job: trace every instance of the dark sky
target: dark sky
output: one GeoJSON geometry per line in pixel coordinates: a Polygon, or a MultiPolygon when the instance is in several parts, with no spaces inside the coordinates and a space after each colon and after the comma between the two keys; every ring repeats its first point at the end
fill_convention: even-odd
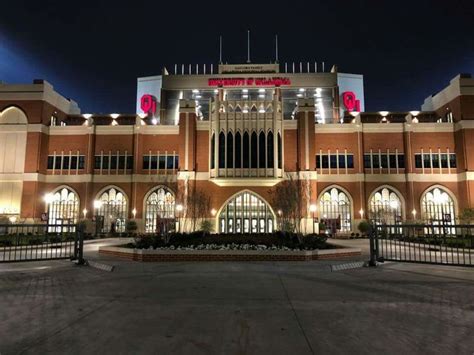
{"type": "Polygon", "coordinates": [[[340,72],[364,73],[366,105],[367,111],[384,110],[409,110],[418,109],[425,97],[441,89],[459,72],[474,73],[474,0],[379,1],[345,0],[317,1],[193,1],[188,3],[181,1],[128,1],[128,5],[122,5],[120,1],[64,1],[46,0],[38,1],[14,0],[0,11],[0,80],[8,82],[30,82],[35,78],[43,78],[51,82],[60,93],[77,101],[83,112],[135,112],[136,77],[158,74],[163,66],[173,67],[173,63],[216,63],[218,59],[218,35],[224,36],[224,62],[243,62],[246,58],[246,30],[251,29],[252,62],[266,63],[274,59],[273,36],[278,33],[280,45],[280,62],[319,61],[338,65],[340,72]]]}

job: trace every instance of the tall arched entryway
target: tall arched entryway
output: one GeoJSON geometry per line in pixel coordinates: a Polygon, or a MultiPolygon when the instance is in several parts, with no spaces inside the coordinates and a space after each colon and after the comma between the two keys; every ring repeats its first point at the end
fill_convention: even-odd
{"type": "Polygon", "coordinates": [[[337,186],[332,186],[322,192],[319,199],[319,212],[321,221],[325,223],[327,228],[337,226],[337,229],[344,232],[350,231],[352,227],[352,200],[348,192],[337,186]]]}
{"type": "Polygon", "coordinates": [[[79,199],[77,193],[68,187],[60,187],[52,193],[46,195],[46,200],[48,212],[48,224],[56,225],[67,224],[73,224],[77,223],[79,216],[79,199]]]}
{"type": "Polygon", "coordinates": [[[162,186],[155,188],[145,197],[145,233],[160,233],[174,230],[175,220],[175,196],[172,191],[162,186]]]}
{"type": "Polygon", "coordinates": [[[96,212],[97,216],[102,217],[103,221],[102,232],[106,233],[111,231],[120,232],[125,232],[125,225],[127,217],[128,205],[127,198],[124,192],[115,187],[107,187],[98,194],[97,199],[99,201],[96,212]]]}
{"type": "Polygon", "coordinates": [[[273,233],[275,225],[275,216],[269,204],[262,198],[256,194],[250,191],[242,191],[229,199],[221,210],[218,216],[219,229],[219,233],[273,233]]]}
{"type": "Polygon", "coordinates": [[[369,199],[369,217],[372,222],[376,224],[385,224],[392,225],[401,223],[403,219],[403,202],[398,191],[389,186],[382,186],[372,193],[369,199]]]}
{"type": "Polygon", "coordinates": [[[436,224],[454,224],[456,216],[456,204],[452,193],[447,189],[441,186],[434,186],[425,191],[421,199],[421,209],[422,217],[427,223],[436,224]]]}

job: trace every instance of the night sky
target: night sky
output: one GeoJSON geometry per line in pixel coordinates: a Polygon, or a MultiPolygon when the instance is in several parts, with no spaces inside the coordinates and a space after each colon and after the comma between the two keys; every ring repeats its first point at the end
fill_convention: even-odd
{"type": "Polygon", "coordinates": [[[77,101],[83,112],[135,112],[136,77],[160,74],[162,67],[174,68],[174,63],[218,63],[218,36],[224,37],[224,61],[231,63],[244,62],[246,58],[246,30],[251,29],[251,58],[253,63],[267,63],[274,60],[274,35],[279,34],[280,62],[325,61],[327,67],[337,63],[340,72],[364,74],[366,110],[418,110],[425,97],[440,90],[458,73],[474,73],[474,0],[388,1],[287,1],[283,7],[280,2],[234,1],[193,1],[188,3],[177,1],[129,1],[129,6],[122,5],[120,1],[34,1],[16,0],[3,7],[0,13],[0,80],[10,83],[29,83],[36,78],[46,79],[62,94],[77,101]]]}

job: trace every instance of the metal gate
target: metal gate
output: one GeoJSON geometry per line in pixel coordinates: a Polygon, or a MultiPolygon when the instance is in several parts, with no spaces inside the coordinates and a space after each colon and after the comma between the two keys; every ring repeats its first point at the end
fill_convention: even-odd
{"type": "Polygon", "coordinates": [[[76,260],[82,264],[83,262],[83,233],[79,225],[71,224],[54,225],[48,224],[0,224],[0,262],[13,262],[64,259],[76,260]]]}
{"type": "Polygon", "coordinates": [[[375,225],[371,235],[370,245],[371,253],[371,265],[375,264],[375,261],[395,261],[459,266],[474,266],[474,225],[429,224],[422,225],[375,225]]]}

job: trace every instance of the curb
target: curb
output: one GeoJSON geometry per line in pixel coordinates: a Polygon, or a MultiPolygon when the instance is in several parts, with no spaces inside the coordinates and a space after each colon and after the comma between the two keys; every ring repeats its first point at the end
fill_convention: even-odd
{"type": "Polygon", "coordinates": [[[367,266],[365,261],[360,261],[358,262],[352,262],[334,265],[331,265],[331,272],[347,270],[359,268],[367,266]]]}
{"type": "Polygon", "coordinates": [[[86,265],[90,266],[96,269],[108,272],[110,272],[114,271],[115,267],[116,266],[100,263],[95,261],[87,260],[86,261],[86,265]]]}

